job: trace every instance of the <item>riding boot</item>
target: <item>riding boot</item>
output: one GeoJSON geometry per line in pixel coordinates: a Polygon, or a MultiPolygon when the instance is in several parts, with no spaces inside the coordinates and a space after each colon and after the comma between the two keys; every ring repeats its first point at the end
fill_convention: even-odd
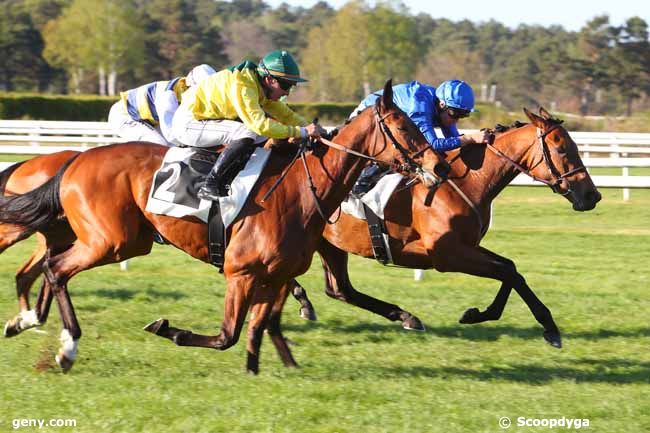
{"type": "Polygon", "coordinates": [[[372,162],[372,164],[364,168],[360,176],[354,186],[351,192],[354,197],[360,198],[375,186],[384,173],[384,170],[378,165],[372,162]]]}
{"type": "Polygon", "coordinates": [[[216,200],[229,194],[230,184],[247,161],[254,148],[254,140],[250,138],[245,138],[230,143],[218,158],[198,193],[199,198],[205,200],[216,200]]]}

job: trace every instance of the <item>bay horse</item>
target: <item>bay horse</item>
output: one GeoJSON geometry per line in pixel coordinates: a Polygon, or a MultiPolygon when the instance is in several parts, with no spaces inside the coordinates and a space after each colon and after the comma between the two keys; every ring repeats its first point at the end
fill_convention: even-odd
{"type": "MultiPolygon", "coordinates": [[[[50,154],[42,155],[15,164],[0,173],[0,193],[11,196],[12,195],[23,194],[40,186],[54,176],[64,163],[80,153],[79,151],[66,150],[50,154]]],[[[24,264],[17,270],[15,278],[19,309],[19,315],[6,323],[4,330],[4,336],[12,336],[20,332],[20,322],[29,321],[28,327],[33,322],[35,315],[30,311],[29,292],[32,285],[42,273],[42,267],[46,250],[46,241],[44,236],[38,232],[36,248],[24,264]]],[[[30,236],[32,232],[25,227],[9,223],[0,223],[0,253],[20,241],[30,236]]],[[[72,235],[71,231],[68,229],[58,235],[59,240],[65,234],[72,235]]]]}
{"type": "MultiPolygon", "coordinates": [[[[451,166],[449,181],[441,184],[435,191],[417,183],[411,188],[398,190],[390,199],[385,209],[385,222],[394,264],[415,269],[435,269],[440,272],[458,272],[501,281],[501,287],[492,303],[483,312],[476,308],[468,308],[459,320],[464,325],[500,319],[512,288],[520,295],[544,330],[544,339],[556,348],[561,348],[561,336],[550,311],[532,291],[512,261],[479,245],[487,231],[491,215],[491,204],[500,192],[521,172],[550,186],[552,190],[566,198],[577,212],[592,210],[601,198],[582,162],[576,144],[561,123],[541,107],[539,116],[523,108],[531,123],[518,125],[496,135],[494,145],[471,145],[448,153],[447,159],[451,166]]],[[[396,305],[379,300],[356,291],[350,282],[347,266],[348,253],[368,258],[374,258],[366,221],[343,213],[336,223],[325,228],[324,239],[317,249],[323,264],[327,295],[370,311],[393,321],[400,320],[406,329],[425,330],[419,319],[396,305]]]]}
{"type": "MultiPolygon", "coordinates": [[[[68,161],[80,153],[79,151],[67,150],[50,154],[40,155],[28,160],[16,163],[0,173],[0,193],[6,195],[23,194],[40,186],[55,175],[60,168],[68,161]]],[[[3,333],[4,337],[14,337],[24,330],[34,326],[41,326],[45,324],[47,316],[38,317],[35,312],[43,309],[30,310],[30,303],[29,296],[31,287],[42,274],[42,267],[47,247],[46,238],[41,233],[37,233],[36,248],[25,262],[18,269],[15,276],[16,290],[19,309],[19,314],[6,322],[3,333]]],[[[6,224],[0,223],[0,254],[29,235],[29,229],[13,224],[6,224]]],[[[313,307],[300,285],[293,285],[291,292],[301,305],[300,313],[303,318],[310,320],[316,319],[313,307]]],[[[74,234],[69,227],[63,227],[66,237],[58,236],[66,240],[67,244],[74,242],[74,234]]],[[[39,304],[43,302],[42,295],[36,300],[39,304]]],[[[39,295],[44,294],[40,290],[39,295]]]]}
{"type": "MultiPolygon", "coordinates": [[[[424,168],[431,169],[439,160],[432,152],[418,129],[392,101],[392,84],[389,79],[376,106],[370,107],[341,129],[333,144],[345,151],[319,146],[303,159],[303,167],[296,165],[287,168],[287,157],[273,155],[238,217],[229,229],[230,242],[225,255],[224,272],[227,287],[224,302],[224,317],[219,335],[202,335],[170,326],[166,320],[160,319],[147,326],[147,330],[171,340],[178,345],[226,350],[237,342],[248,310],[252,312],[247,339],[247,370],[255,374],[259,369],[259,351],[263,331],[267,327],[285,366],[297,365],[280,333],[279,318],[286,295],[286,283],[307,270],[320,239],[328,215],[332,214],[344,199],[370,158],[388,164],[397,164],[408,173],[424,168]],[[286,176],[263,204],[260,199],[282,174],[286,176]]],[[[150,253],[154,228],[173,245],[199,260],[208,262],[207,226],[195,217],[176,218],[148,213],[145,208],[154,172],[159,168],[167,148],[149,143],[131,142],[91,149],[66,162],[56,175],[40,187],[26,194],[0,198],[0,222],[28,227],[28,234],[42,230],[48,237],[48,249],[44,263],[44,298],[55,296],[62,319],[61,346],[55,359],[64,372],[71,368],[76,357],[81,332],[67,288],[70,279],[84,270],[150,253]],[[77,238],[70,246],[49,242],[49,234],[55,232],[63,214],[77,238]]]]}

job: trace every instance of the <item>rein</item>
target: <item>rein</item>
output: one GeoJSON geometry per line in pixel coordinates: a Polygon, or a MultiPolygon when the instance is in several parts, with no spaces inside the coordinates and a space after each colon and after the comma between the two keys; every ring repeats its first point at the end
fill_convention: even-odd
{"type": "MultiPolygon", "coordinates": [[[[538,141],[541,149],[542,157],[540,163],[543,161],[546,165],[553,180],[549,181],[533,175],[531,171],[515,161],[510,157],[498,149],[493,144],[487,143],[486,145],[489,150],[499,157],[505,160],[522,173],[536,181],[540,182],[550,187],[553,192],[565,196],[574,193],[570,186],[565,193],[560,193],[558,188],[564,179],[574,174],[582,171],[586,171],[586,167],[582,165],[563,174],[562,175],[553,163],[548,146],[545,141],[546,136],[551,132],[559,127],[559,125],[555,125],[545,131],[537,128],[538,132],[534,141],[538,141]]],[[[480,213],[476,205],[463,192],[458,185],[450,179],[445,180],[469,206],[477,217],[482,233],[483,223],[480,213]]],[[[460,157],[460,153],[449,161],[450,165],[460,157]]]]}
{"type": "MultiPolygon", "coordinates": [[[[390,113],[382,117],[377,106],[375,106],[375,119],[380,126],[383,136],[388,138],[395,149],[399,151],[405,162],[399,164],[387,163],[375,157],[361,153],[322,137],[316,139],[321,143],[336,150],[344,152],[382,165],[389,166],[392,171],[401,171],[409,173],[415,172],[418,176],[424,176],[425,173],[421,166],[414,161],[407,150],[397,140],[385,122],[390,113]]],[[[341,210],[339,205],[339,214],[335,221],[330,221],[321,208],[320,201],[316,193],[316,188],[309,170],[305,154],[307,149],[306,142],[303,142],[290,163],[283,171],[280,176],[262,198],[261,203],[265,202],[273,191],[275,190],[284,179],[295,162],[300,157],[302,161],[312,195],[318,212],[327,224],[333,224],[337,222],[341,214],[341,210]]],[[[419,156],[427,150],[434,150],[428,146],[415,152],[414,157],[419,156]]]]}

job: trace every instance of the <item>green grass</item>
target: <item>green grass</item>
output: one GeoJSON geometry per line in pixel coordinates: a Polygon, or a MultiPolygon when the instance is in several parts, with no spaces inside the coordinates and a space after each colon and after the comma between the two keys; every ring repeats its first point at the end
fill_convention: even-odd
{"type": "MultiPolygon", "coordinates": [[[[297,316],[298,305],[290,298],[285,309],[284,328],[301,369],[284,369],[268,340],[264,340],[260,375],[252,378],[244,373],[245,347],[243,340],[226,352],[183,348],[140,330],[148,322],[164,315],[174,324],[201,332],[216,332],[223,309],[223,279],[212,269],[169,247],[156,247],[151,255],[131,261],[128,273],[113,265],[86,272],[73,279],[69,287],[84,333],[77,362],[70,374],[62,375],[53,366],[60,325],[55,306],[43,333],[31,331],[12,339],[0,340],[0,432],[10,431],[13,418],[75,418],[77,428],[52,428],[39,431],[114,432],[499,432],[498,420],[501,416],[539,418],[589,418],[589,432],[650,432],[650,339],[648,286],[650,282],[650,227],[649,223],[650,191],[633,191],[630,202],[621,202],[620,191],[603,190],[604,199],[592,213],[574,213],[565,200],[542,188],[508,188],[495,203],[493,226],[482,245],[514,260],[532,288],[552,311],[563,333],[565,347],[559,351],[543,343],[540,327],[514,292],[500,322],[471,326],[457,324],[458,317],[467,307],[486,307],[499,287],[494,281],[461,275],[427,272],[423,281],[413,282],[411,270],[386,268],[367,260],[351,258],[351,275],[357,288],[395,303],[421,317],[428,332],[411,333],[382,318],[325,297],[319,262],[315,260],[309,272],[300,279],[315,305],[320,321],[308,324],[297,316]]],[[[12,275],[32,246],[26,242],[4,253],[0,276],[6,289],[0,300],[0,317],[7,320],[16,313],[12,275]]],[[[508,432],[550,431],[544,428],[512,426],[508,432]]]]}

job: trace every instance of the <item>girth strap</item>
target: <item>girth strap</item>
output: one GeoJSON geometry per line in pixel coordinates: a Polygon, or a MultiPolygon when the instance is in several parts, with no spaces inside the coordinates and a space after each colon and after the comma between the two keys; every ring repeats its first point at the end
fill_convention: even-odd
{"type": "Polygon", "coordinates": [[[363,206],[365,215],[368,225],[371,243],[376,260],[385,265],[392,263],[392,258],[390,252],[390,248],[387,241],[387,231],[383,220],[376,214],[364,202],[363,206]]]}
{"type": "Polygon", "coordinates": [[[219,268],[219,272],[223,274],[223,270],[225,251],[227,243],[226,235],[226,231],[221,214],[219,201],[217,200],[212,202],[208,217],[208,251],[210,263],[219,268]]]}

